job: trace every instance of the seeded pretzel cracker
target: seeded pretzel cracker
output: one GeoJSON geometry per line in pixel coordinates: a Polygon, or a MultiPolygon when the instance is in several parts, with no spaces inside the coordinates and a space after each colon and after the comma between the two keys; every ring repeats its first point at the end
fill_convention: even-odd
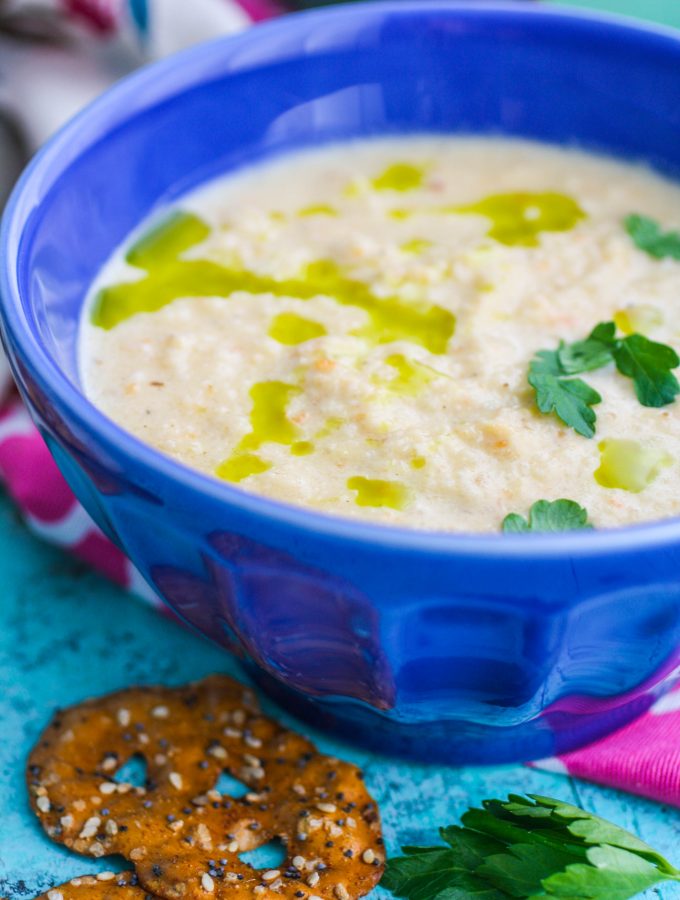
{"type": "Polygon", "coordinates": [[[300,900],[353,900],[369,892],[381,877],[384,859],[378,811],[365,788],[360,771],[352,765],[319,754],[307,739],[262,716],[252,692],[226,677],[216,676],[179,688],[135,688],[90,701],[57,714],[28,759],[28,782],[33,806],[49,836],[76,851],[97,857],[116,852],[134,862],[141,886],[165,900],[254,897],[263,900],[285,897],[300,900]],[[288,857],[278,869],[260,872],[239,859],[239,853],[264,845],[276,837],[282,842],[288,857]],[[145,788],[115,781],[115,773],[136,754],[148,763],[145,788]],[[239,800],[220,793],[214,787],[222,771],[246,784],[250,791],[239,800]]]}
{"type": "Polygon", "coordinates": [[[83,876],[75,878],[65,884],[57,886],[40,895],[36,900],[154,900],[138,884],[137,876],[133,873],[127,872],[116,873],[110,871],[102,872],[95,876],[83,876]]]}

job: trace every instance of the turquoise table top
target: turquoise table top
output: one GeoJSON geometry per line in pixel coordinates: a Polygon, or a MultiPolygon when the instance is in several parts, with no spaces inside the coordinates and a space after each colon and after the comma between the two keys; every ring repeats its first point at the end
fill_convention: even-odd
{"type": "MultiPolygon", "coordinates": [[[[122,866],[112,859],[96,861],[73,855],[50,842],[41,832],[29,809],[23,777],[24,763],[31,745],[56,706],[64,706],[86,697],[136,683],[179,683],[217,671],[237,674],[235,662],[199,637],[154,612],[59,552],[30,537],[7,501],[0,496],[0,724],[0,895],[13,900],[29,897],[74,876],[122,866]]],[[[455,821],[468,805],[513,791],[547,794],[573,802],[629,828],[680,866],[680,812],[642,800],[556,775],[533,771],[520,766],[479,769],[460,769],[415,765],[388,759],[312,734],[321,749],[358,762],[366,771],[367,783],[381,806],[388,852],[395,852],[401,844],[435,840],[437,825],[455,821]]],[[[680,26],[680,0],[578,0],[579,7],[641,14],[680,26]]],[[[645,895],[669,900],[680,897],[680,886],[663,886],[645,895]]],[[[374,898],[390,896],[378,888],[374,898]]],[[[292,721],[270,706],[283,720],[292,721]]]]}
{"type": "MultiPolygon", "coordinates": [[[[111,859],[96,861],[74,855],[51,843],[40,830],[28,806],[23,774],[28,751],[56,706],[65,706],[86,697],[136,683],[180,683],[216,671],[237,673],[237,667],[228,655],[93,574],[58,550],[44,545],[27,532],[8,501],[0,496],[0,723],[0,895],[13,900],[29,897],[78,875],[121,866],[111,859]]],[[[455,821],[468,805],[513,791],[542,793],[575,802],[632,830],[669,857],[676,865],[680,864],[680,812],[557,775],[537,772],[520,766],[479,769],[461,769],[416,765],[384,758],[312,733],[320,749],[357,762],[365,769],[367,782],[381,808],[388,852],[395,852],[401,844],[435,840],[437,826],[455,821]]],[[[648,897],[680,898],[680,887],[673,886],[649,893],[648,897]]],[[[270,706],[270,710],[291,724],[290,719],[270,706]]],[[[377,889],[374,900],[390,895],[377,889]]]]}

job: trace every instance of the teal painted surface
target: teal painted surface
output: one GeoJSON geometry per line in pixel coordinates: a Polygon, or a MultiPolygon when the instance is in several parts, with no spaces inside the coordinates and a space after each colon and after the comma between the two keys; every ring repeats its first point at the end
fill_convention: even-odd
{"type": "Polygon", "coordinates": [[[571,0],[567,3],[562,1],[558,5],[571,6],[593,11],[602,11],[627,15],[645,19],[662,24],[680,27],[680,0],[571,0]]]}
{"type": "MultiPolygon", "coordinates": [[[[165,619],[56,550],[29,536],[6,499],[0,497],[0,808],[0,896],[20,900],[78,875],[122,866],[112,859],[96,861],[72,854],[51,843],[38,828],[28,805],[23,780],[24,763],[29,749],[55,707],[128,685],[146,682],[178,683],[216,671],[237,673],[231,658],[171,621],[165,619]]],[[[437,826],[455,820],[468,805],[512,791],[543,793],[576,802],[635,831],[680,865],[680,812],[558,776],[535,772],[518,766],[475,770],[413,765],[386,759],[311,733],[320,748],[356,762],[365,768],[368,785],[381,806],[388,851],[394,852],[400,844],[434,840],[437,826]]],[[[647,896],[678,900],[680,888],[665,887],[647,896]]],[[[293,721],[269,705],[269,709],[292,725],[293,721]]],[[[377,890],[375,900],[389,895],[377,890]]]]}

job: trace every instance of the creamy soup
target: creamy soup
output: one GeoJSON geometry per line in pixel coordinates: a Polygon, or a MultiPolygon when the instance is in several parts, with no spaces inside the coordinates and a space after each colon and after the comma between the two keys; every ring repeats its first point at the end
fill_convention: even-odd
{"type": "Polygon", "coordinates": [[[525,517],[535,501],[566,498],[583,508],[581,519],[601,529],[680,513],[680,417],[674,372],[680,332],[680,187],[646,169],[573,150],[520,141],[436,137],[362,141],[289,156],[211,183],[145,223],[106,265],[93,287],[81,325],[81,370],[87,395],[102,411],[138,437],[195,469],[251,492],[337,514],[421,529],[497,533],[510,513],[525,517]],[[600,326],[590,343],[574,345],[600,326]]]}

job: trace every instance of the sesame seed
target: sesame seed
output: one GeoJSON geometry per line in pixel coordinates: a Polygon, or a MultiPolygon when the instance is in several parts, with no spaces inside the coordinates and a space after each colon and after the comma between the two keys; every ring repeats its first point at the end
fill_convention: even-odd
{"type": "Polygon", "coordinates": [[[115,793],[117,789],[117,784],[114,782],[105,782],[99,785],[99,791],[105,795],[109,795],[115,793]]]}
{"type": "Polygon", "coordinates": [[[276,869],[272,869],[274,870],[269,870],[265,872],[261,875],[262,881],[269,882],[273,881],[281,875],[280,870],[276,869]]]}
{"type": "Polygon", "coordinates": [[[321,802],[316,804],[316,808],[322,812],[326,813],[331,814],[337,811],[337,808],[335,804],[331,803],[321,802]]]}
{"type": "Polygon", "coordinates": [[[301,784],[295,783],[292,788],[293,792],[300,796],[306,796],[306,791],[305,787],[301,784]]]}
{"type": "Polygon", "coordinates": [[[317,895],[310,895],[309,900],[323,900],[323,898],[322,898],[317,895]]]}
{"type": "Polygon", "coordinates": [[[307,883],[310,887],[314,887],[319,882],[320,878],[317,872],[312,872],[307,879],[307,883]]]}
{"type": "Polygon", "coordinates": [[[248,735],[243,739],[246,745],[254,749],[258,749],[262,747],[262,740],[256,737],[248,735]]]}
{"type": "Polygon", "coordinates": [[[113,820],[107,820],[105,827],[105,833],[110,836],[115,836],[118,832],[118,828],[117,823],[113,820]]]}
{"type": "Polygon", "coordinates": [[[96,874],[96,879],[103,882],[113,880],[115,877],[116,873],[112,871],[104,871],[96,874]]]}
{"type": "Polygon", "coordinates": [[[47,796],[39,796],[36,801],[36,805],[39,811],[43,813],[47,813],[50,811],[51,805],[49,800],[47,796]]]}
{"type": "Polygon", "coordinates": [[[261,762],[259,758],[249,753],[244,753],[243,758],[246,764],[254,768],[257,768],[261,766],[261,762]]]}
{"type": "Polygon", "coordinates": [[[174,787],[178,790],[181,790],[183,786],[183,782],[182,777],[179,773],[175,772],[171,772],[168,777],[168,779],[172,785],[174,787]]]}
{"type": "Polygon", "coordinates": [[[228,754],[225,748],[218,744],[208,749],[208,754],[218,759],[227,759],[228,754]]]}
{"type": "Polygon", "coordinates": [[[213,846],[211,834],[205,824],[200,823],[196,826],[195,833],[197,843],[200,849],[207,850],[212,850],[213,846]]]}
{"type": "Polygon", "coordinates": [[[151,710],[151,715],[155,718],[160,719],[164,719],[168,718],[169,714],[169,710],[167,706],[162,705],[158,705],[151,710]]]}
{"type": "Polygon", "coordinates": [[[306,860],[303,856],[297,855],[291,860],[294,867],[300,870],[306,866],[306,860]]]}
{"type": "Polygon", "coordinates": [[[246,718],[246,713],[242,710],[235,710],[232,714],[232,721],[235,725],[240,726],[244,725],[246,718]]]}
{"type": "Polygon", "coordinates": [[[240,730],[228,727],[224,727],[223,734],[228,737],[234,739],[240,739],[244,733],[240,730]]]}
{"type": "Polygon", "coordinates": [[[56,890],[51,890],[47,892],[47,896],[48,900],[64,900],[62,893],[56,890]]]}
{"type": "Polygon", "coordinates": [[[350,896],[346,888],[343,883],[337,883],[334,888],[334,893],[337,899],[338,900],[350,900],[350,896]]]}
{"type": "Polygon", "coordinates": [[[122,708],[117,711],[117,720],[119,724],[123,727],[127,727],[130,723],[131,718],[129,710],[122,708]]]}
{"type": "Polygon", "coordinates": [[[157,766],[162,766],[167,763],[167,759],[166,755],[161,753],[157,753],[154,757],[154,761],[157,766]]]}
{"type": "Polygon", "coordinates": [[[112,754],[106,754],[100,766],[103,771],[110,771],[116,768],[117,763],[117,759],[116,755],[112,754]]]}
{"type": "Polygon", "coordinates": [[[99,841],[95,841],[90,844],[89,848],[89,852],[93,857],[98,858],[104,855],[106,851],[103,845],[99,841]]]}
{"type": "Polygon", "coordinates": [[[97,816],[94,816],[87,819],[78,837],[82,839],[87,839],[95,836],[102,820],[97,816]]]}
{"type": "Polygon", "coordinates": [[[227,845],[227,849],[229,853],[234,853],[238,852],[239,848],[239,844],[238,841],[234,840],[227,845]]]}
{"type": "Polygon", "coordinates": [[[364,851],[362,855],[362,860],[367,864],[373,864],[376,857],[374,851],[369,848],[364,851]]]}
{"type": "Polygon", "coordinates": [[[140,860],[145,857],[147,852],[145,847],[135,847],[130,852],[130,859],[134,861],[140,860]]]}
{"type": "Polygon", "coordinates": [[[180,819],[170,823],[169,827],[172,831],[176,833],[184,827],[184,821],[180,819]]]}
{"type": "Polygon", "coordinates": [[[214,881],[212,877],[207,873],[203,873],[201,880],[201,885],[204,891],[211,893],[214,891],[214,881]]]}
{"type": "Polygon", "coordinates": [[[69,829],[74,824],[74,820],[72,814],[68,814],[60,817],[60,823],[64,829],[69,829]]]}

